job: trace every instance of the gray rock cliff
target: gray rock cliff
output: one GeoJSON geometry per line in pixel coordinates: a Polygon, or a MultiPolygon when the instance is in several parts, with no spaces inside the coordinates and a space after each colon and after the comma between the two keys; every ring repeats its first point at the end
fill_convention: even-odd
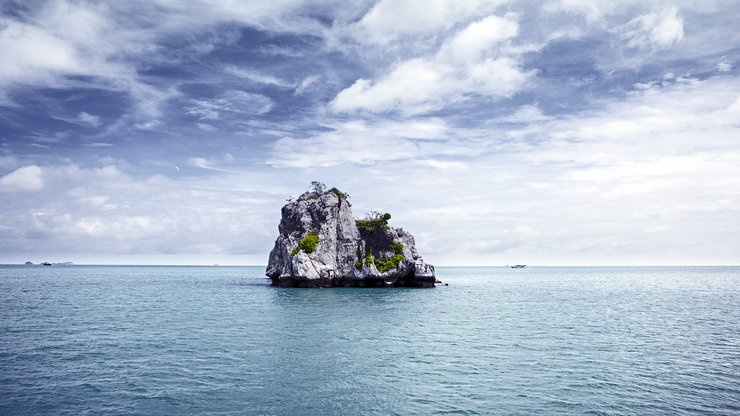
{"type": "Polygon", "coordinates": [[[333,190],[324,192],[306,192],[296,200],[288,203],[281,209],[282,217],[279,226],[279,235],[271,252],[266,273],[274,285],[289,287],[330,287],[334,286],[381,287],[433,287],[436,280],[433,266],[424,262],[416,249],[413,236],[402,229],[387,226],[389,215],[359,220],[354,219],[349,202],[344,194],[333,190]]]}

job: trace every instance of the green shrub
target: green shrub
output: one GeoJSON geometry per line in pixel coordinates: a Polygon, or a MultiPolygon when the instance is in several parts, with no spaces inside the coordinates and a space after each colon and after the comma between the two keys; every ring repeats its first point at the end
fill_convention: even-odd
{"type": "Polygon", "coordinates": [[[368,214],[365,219],[359,219],[355,220],[356,225],[361,233],[376,233],[382,231],[389,231],[388,220],[392,217],[388,213],[381,215],[375,211],[374,213],[368,214]]]}
{"type": "Polygon", "coordinates": [[[345,201],[351,208],[351,204],[348,200],[350,196],[346,193],[341,191],[338,188],[334,187],[329,190],[329,191],[333,193],[339,198],[340,202],[345,201]]]}
{"type": "Polygon", "coordinates": [[[319,195],[322,195],[326,190],[326,185],[323,183],[319,181],[312,181],[309,190],[310,190],[319,195]]]}
{"type": "Polygon", "coordinates": [[[300,240],[299,245],[300,249],[307,253],[311,253],[315,251],[316,247],[319,242],[319,232],[309,232],[305,237],[300,240]]]}
{"type": "Polygon", "coordinates": [[[404,246],[402,243],[396,243],[391,246],[392,250],[393,248],[394,253],[398,255],[402,255],[402,251],[404,246]]]}
{"type": "Polygon", "coordinates": [[[291,256],[295,256],[302,249],[306,254],[314,252],[319,241],[319,232],[309,232],[306,236],[299,241],[298,247],[291,251],[291,256]]]}
{"type": "Polygon", "coordinates": [[[384,272],[398,268],[399,264],[406,258],[401,254],[394,254],[391,258],[387,259],[375,258],[374,261],[376,267],[380,272],[384,272]]]}
{"type": "Polygon", "coordinates": [[[355,221],[356,225],[360,231],[372,231],[372,228],[373,224],[366,220],[362,220],[358,219],[356,220],[355,221]]]}
{"type": "Polygon", "coordinates": [[[392,257],[386,259],[384,258],[374,258],[373,261],[376,267],[380,272],[384,272],[398,268],[399,264],[406,258],[402,253],[404,245],[401,243],[395,243],[389,246],[393,250],[394,254],[392,257]]]}
{"type": "MultiPolygon", "coordinates": [[[[376,211],[372,211],[363,219],[354,220],[366,245],[364,261],[365,265],[375,264],[376,268],[381,272],[386,272],[397,268],[405,258],[403,254],[403,243],[394,243],[388,232],[389,228],[388,223],[392,215],[388,213],[382,214],[376,211]],[[373,257],[373,251],[377,254],[393,250],[394,254],[389,258],[373,257]]],[[[360,256],[359,247],[358,249],[358,259],[360,256]]]]}
{"type": "Polygon", "coordinates": [[[357,260],[359,261],[355,262],[354,267],[358,270],[362,270],[363,266],[363,264],[361,260],[357,260]]]}

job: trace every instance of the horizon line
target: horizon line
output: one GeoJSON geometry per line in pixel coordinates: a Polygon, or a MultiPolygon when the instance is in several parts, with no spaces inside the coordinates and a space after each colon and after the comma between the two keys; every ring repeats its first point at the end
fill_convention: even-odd
{"type": "MultiPolygon", "coordinates": [[[[49,262],[55,267],[94,266],[123,266],[178,267],[266,267],[268,265],[240,264],[221,264],[217,263],[201,264],[187,264],[161,263],[163,264],[145,263],[82,263],[62,264],[68,262],[49,262]]],[[[526,268],[551,267],[636,267],[740,267],[740,264],[598,264],[576,265],[553,265],[542,264],[538,265],[526,265],[526,268]]],[[[497,264],[495,265],[440,265],[434,267],[447,268],[445,267],[466,268],[510,268],[510,265],[497,264]]],[[[30,264],[20,263],[0,263],[0,266],[43,266],[43,263],[34,263],[30,264]]]]}

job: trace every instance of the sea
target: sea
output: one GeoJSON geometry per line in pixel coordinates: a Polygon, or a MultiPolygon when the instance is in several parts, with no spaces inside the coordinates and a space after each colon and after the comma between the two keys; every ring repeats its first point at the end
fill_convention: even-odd
{"type": "Polygon", "coordinates": [[[0,415],[620,415],[740,415],[740,267],[530,267],[525,269],[438,267],[438,278],[446,284],[426,289],[297,289],[272,287],[260,267],[83,266],[0,266],[0,415]]]}

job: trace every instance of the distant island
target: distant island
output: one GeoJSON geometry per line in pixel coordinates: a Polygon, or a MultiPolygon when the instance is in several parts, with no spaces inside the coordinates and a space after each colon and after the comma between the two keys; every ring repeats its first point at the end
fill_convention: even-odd
{"type": "Polygon", "coordinates": [[[391,215],[387,213],[372,212],[364,219],[354,219],[348,195],[334,187],[328,190],[321,182],[312,182],[312,189],[304,193],[295,201],[291,200],[281,209],[282,217],[279,226],[279,235],[270,254],[266,274],[271,278],[273,285],[289,287],[432,287],[437,283],[433,266],[424,262],[416,250],[414,236],[400,228],[394,228],[388,225],[391,215]]]}
{"type": "MultiPolygon", "coordinates": [[[[74,263],[69,261],[65,262],[58,262],[54,263],[46,261],[39,263],[39,265],[44,266],[70,266],[74,265],[74,263]]],[[[35,265],[34,263],[30,261],[26,261],[23,265],[30,266],[35,265]]]]}

